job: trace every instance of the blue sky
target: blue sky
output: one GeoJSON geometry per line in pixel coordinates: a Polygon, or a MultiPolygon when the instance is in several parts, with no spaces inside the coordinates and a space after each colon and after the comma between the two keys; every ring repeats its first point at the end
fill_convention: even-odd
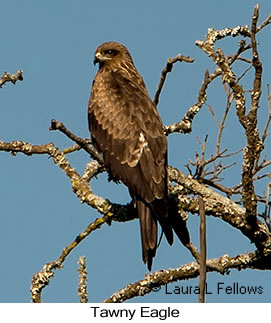
{"type": "MultiPolygon", "coordinates": [[[[71,1],[1,0],[1,73],[7,70],[11,73],[24,69],[24,81],[15,85],[7,84],[0,90],[0,139],[4,141],[21,140],[36,144],[44,144],[52,142],[61,149],[73,145],[63,134],[48,131],[52,117],[62,122],[72,131],[82,137],[88,137],[87,106],[91,84],[98,68],[92,65],[94,51],[100,43],[110,40],[122,42],[130,50],[137,68],[143,76],[152,98],[167,58],[179,53],[195,58],[195,64],[176,64],[164,87],[158,108],[164,123],[169,124],[181,119],[188,108],[196,102],[205,69],[214,70],[214,64],[195,44],[196,39],[203,39],[209,27],[220,29],[250,23],[255,1],[245,0],[211,1],[182,1],[172,0],[128,1],[120,0],[99,2],[90,0],[71,1]]],[[[1,248],[0,285],[0,302],[29,302],[31,278],[34,273],[41,270],[44,264],[57,259],[63,248],[68,244],[91,222],[100,215],[94,210],[80,203],[72,191],[68,178],[46,155],[26,157],[19,154],[15,157],[3,151],[0,155],[0,209],[1,219],[0,234],[1,248]]],[[[138,220],[123,224],[115,223],[93,233],[71,254],[43,293],[43,301],[48,302],[78,302],[77,291],[77,260],[80,255],[85,255],[87,259],[89,301],[97,302],[108,298],[112,293],[128,284],[144,278],[147,268],[142,262],[138,220]]],[[[207,154],[213,154],[217,130],[216,124],[205,106],[194,122],[192,135],[173,134],[169,138],[169,163],[186,172],[185,163],[194,157],[199,148],[196,138],[204,139],[205,135],[209,135],[207,154]]],[[[229,276],[208,273],[208,284],[215,287],[217,283],[264,286],[264,293],[260,295],[208,295],[207,302],[269,302],[271,293],[270,272],[246,270],[239,272],[233,270],[229,276]]],[[[218,257],[226,253],[232,255],[254,250],[254,246],[236,230],[220,220],[208,217],[207,221],[208,257],[218,257]]],[[[175,238],[175,244],[171,248],[163,241],[155,259],[153,269],[173,268],[193,260],[189,254],[175,238]]],[[[261,131],[267,116],[266,84],[270,82],[271,69],[270,58],[270,25],[258,37],[260,56],[264,64],[263,87],[259,125],[261,131]]],[[[130,199],[125,186],[108,183],[105,173],[92,181],[92,187],[95,192],[116,202],[127,203],[130,199]]],[[[244,144],[243,133],[232,108],[221,146],[232,151],[242,148],[244,144]]],[[[197,302],[197,295],[167,295],[162,288],[159,292],[132,301],[140,302],[197,302]]],[[[218,79],[208,91],[208,101],[220,119],[224,110],[226,99],[218,79]]],[[[82,172],[90,157],[85,152],[78,152],[68,157],[73,167],[82,172]]],[[[240,158],[236,166],[225,173],[225,184],[233,185],[240,181],[240,158]]],[[[188,225],[193,242],[198,246],[199,222],[197,215],[189,215],[188,225]]],[[[219,41],[218,46],[225,50],[225,54],[233,53],[240,38],[219,41]]],[[[271,12],[270,0],[260,1],[260,22],[271,12]]],[[[199,279],[173,284],[180,286],[196,286],[199,279]]],[[[251,77],[244,81],[245,88],[251,87],[251,77]]],[[[264,192],[266,183],[262,182],[258,188],[260,193],[264,192]]],[[[244,70],[244,65],[239,65],[240,70],[244,70]]]]}

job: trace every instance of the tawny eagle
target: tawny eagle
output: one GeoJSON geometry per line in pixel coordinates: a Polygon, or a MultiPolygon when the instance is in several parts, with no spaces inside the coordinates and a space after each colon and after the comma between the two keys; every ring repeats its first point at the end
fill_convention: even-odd
{"type": "Polygon", "coordinates": [[[178,220],[172,221],[168,215],[168,186],[167,163],[167,141],[163,128],[162,122],[155,105],[149,96],[144,82],[134,65],[131,55],[125,46],[116,42],[105,42],[96,49],[94,63],[99,63],[99,69],[93,82],[88,111],[89,127],[94,145],[103,155],[105,164],[116,180],[120,180],[127,186],[136,206],[140,222],[143,261],[148,264],[148,269],[151,270],[152,261],[157,249],[157,221],[159,222],[169,244],[173,243],[173,228],[179,236],[178,220]]]}

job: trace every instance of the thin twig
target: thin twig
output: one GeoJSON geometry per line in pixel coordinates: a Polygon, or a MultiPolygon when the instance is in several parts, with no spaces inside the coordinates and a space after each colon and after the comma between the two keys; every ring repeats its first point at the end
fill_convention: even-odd
{"type": "Polygon", "coordinates": [[[87,152],[95,159],[101,164],[103,164],[103,158],[93,146],[90,146],[90,139],[83,139],[77,136],[67,129],[63,123],[58,121],[54,119],[52,119],[51,122],[51,124],[49,128],[50,131],[57,130],[58,130],[63,133],[69,138],[80,146],[87,152]]]}
{"type": "Polygon", "coordinates": [[[194,257],[198,264],[200,264],[200,254],[196,247],[196,245],[195,247],[191,241],[189,243],[184,246],[190,251],[190,252],[193,257],[194,257]]]}
{"type": "Polygon", "coordinates": [[[110,215],[105,215],[101,218],[98,218],[93,222],[89,224],[85,230],[78,235],[74,241],[64,248],[61,254],[57,260],[46,264],[41,271],[33,275],[32,280],[31,291],[31,295],[32,302],[37,303],[42,303],[41,296],[42,290],[49,284],[50,280],[54,275],[54,271],[57,269],[61,269],[63,263],[68,255],[76,248],[78,244],[82,241],[90,234],[95,230],[100,227],[109,220],[110,215]]]}
{"type": "Polygon", "coordinates": [[[163,69],[161,73],[161,76],[158,87],[157,88],[153,102],[157,106],[159,102],[159,98],[166,79],[168,73],[172,71],[173,65],[177,62],[182,62],[193,63],[194,61],[194,59],[189,58],[191,57],[180,55],[180,54],[173,58],[168,58],[166,65],[163,69]]]}
{"type": "Polygon", "coordinates": [[[82,149],[82,147],[76,143],[73,145],[73,146],[65,148],[64,150],[63,148],[63,153],[66,154],[68,154],[72,153],[76,151],[78,151],[82,149]]]}
{"type": "Polygon", "coordinates": [[[230,93],[230,92],[227,85],[226,84],[222,84],[224,85],[224,89],[227,95],[227,99],[226,106],[222,120],[220,124],[219,123],[219,128],[217,137],[216,146],[216,154],[219,154],[220,150],[221,141],[222,135],[222,133],[224,129],[226,120],[232,103],[234,97],[232,93],[230,93]]]}
{"type": "Polygon", "coordinates": [[[220,126],[220,123],[217,117],[216,116],[216,115],[211,105],[207,104],[206,105],[208,109],[212,115],[218,126],[220,126]]]}
{"type": "Polygon", "coordinates": [[[258,32],[268,25],[269,24],[271,23],[271,15],[269,15],[263,22],[260,26],[257,27],[257,31],[255,32],[258,32]]]}
{"type": "Polygon", "coordinates": [[[270,86],[271,85],[267,84],[267,95],[268,111],[268,117],[263,133],[262,138],[262,142],[264,143],[266,138],[268,134],[268,131],[271,120],[271,101],[270,86]]]}
{"type": "Polygon", "coordinates": [[[200,280],[199,284],[200,288],[200,293],[198,298],[198,302],[200,303],[204,303],[205,301],[205,296],[206,276],[206,257],[207,253],[206,242],[206,220],[204,203],[203,199],[199,196],[198,197],[199,206],[200,224],[200,267],[199,272],[200,276],[200,280]]]}

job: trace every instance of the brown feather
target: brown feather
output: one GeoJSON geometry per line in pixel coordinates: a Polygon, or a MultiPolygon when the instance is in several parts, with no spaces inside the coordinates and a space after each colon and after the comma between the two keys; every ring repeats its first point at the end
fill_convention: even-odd
{"type": "Polygon", "coordinates": [[[172,225],[168,222],[167,181],[167,142],[163,129],[162,122],[155,106],[149,96],[143,80],[134,65],[131,56],[128,51],[123,45],[113,42],[109,42],[101,45],[97,48],[95,56],[100,66],[93,83],[89,104],[88,116],[89,122],[89,127],[93,141],[99,151],[103,153],[105,163],[116,180],[120,180],[127,186],[132,197],[136,202],[140,222],[142,246],[142,253],[143,261],[147,263],[150,271],[157,246],[157,219],[169,243],[173,244],[173,236],[172,225]]]}

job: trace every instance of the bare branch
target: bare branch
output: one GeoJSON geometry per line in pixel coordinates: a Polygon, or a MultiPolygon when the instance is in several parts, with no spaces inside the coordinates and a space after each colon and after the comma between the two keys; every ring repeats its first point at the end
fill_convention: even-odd
{"type": "MultiPolygon", "coordinates": [[[[166,136],[174,132],[186,133],[190,133],[192,130],[192,122],[194,118],[200,110],[202,106],[206,100],[206,93],[208,85],[217,77],[221,74],[221,69],[217,68],[214,73],[210,75],[208,70],[206,70],[203,83],[199,92],[198,100],[196,104],[189,108],[186,114],[182,120],[176,123],[171,125],[165,126],[165,130],[166,136]]],[[[250,43],[247,47],[244,41],[240,42],[240,46],[237,52],[232,56],[228,56],[229,60],[229,65],[231,65],[238,59],[248,62],[248,60],[240,57],[239,55],[251,47],[250,43]]],[[[246,31],[247,26],[243,27],[236,27],[236,29],[241,28],[240,34],[244,33],[246,35],[246,31]]],[[[196,44],[201,48],[201,42],[197,41],[196,44]]],[[[223,29],[220,34],[223,35],[224,31],[223,29]]],[[[211,32],[215,30],[209,29],[211,32]]],[[[235,31],[232,32],[235,34],[235,31]]]]}
{"type": "Polygon", "coordinates": [[[91,141],[89,140],[91,139],[83,139],[77,136],[67,129],[64,124],[54,119],[51,120],[51,125],[49,129],[50,130],[58,130],[63,133],[69,138],[80,146],[87,152],[95,159],[101,164],[103,164],[103,159],[102,157],[94,147],[89,145],[91,141]]]}
{"type": "Polygon", "coordinates": [[[260,26],[257,27],[257,32],[261,31],[261,30],[269,24],[271,23],[271,15],[269,15],[263,22],[260,26]]]}
{"type": "Polygon", "coordinates": [[[180,54],[173,58],[168,58],[166,66],[163,69],[161,73],[161,76],[159,84],[153,101],[156,106],[157,106],[159,102],[159,98],[166,79],[168,73],[172,71],[173,65],[177,62],[182,62],[193,63],[194,61],[194,59],[189,58],[191,57],[180,55],[180,54]]]}
{"type": "Polygon", "coordinates": [[[73,146],[63,149],[63,153],[65,154],[69,154],[80,150],[83,148],[80,146],[81,145],[75,144],[73,146]]]}
{"type": "MultiPolygon", "coordinates": [[[[62,169],[69,178],[71,182],[74,193],[78,196],[82,203],[86,203],[90,206],[97,209],[101,214],[107,214],[113,206],[113,205],[110,201],[103,198],[92,193],[89,184],[85,178],[81,178],[74,168],[70,165],[64,153],[62,152],[51,143],[44,145],[34,145],[21,141],[14,141],[9,143],[1,142],[0,140],[0,151],[4,151],[11,152],[15,155],[19,152],[29,156],[33,154],[46,154],[53,158],[54,163],[62,169]]],[[[101,166],[97,163],[96,166],[98,168],[101,166]]],[[[95,174],[99,171],[96,169],[95,174]]]]}
{"type": "Polygon", "coordinates": [[[200,254],[196,247],[196,245],[195,247],[191,241],[189,243],[184,246],[189,250],[191,254],[195,259],[198,264],[200,264],[200,254]]]}
{"type": "Polygon", "coordinates": [[[197,45],[209,55],[222,71],[222,77],[223,81],[227,82],[232,89],[235,101],[237,115],[246,132],[247,142],[243,155],[242,180],[243,192],[242,196],[244,205],[247,211],[247,215],[252,223],[255,221],[256,211],[256,204],[254,188],[252,177],[254,167],[263,149],[263,145],[260,140],[257,128],[257,113],[260,95],[261,93],[261,80],[262,68],[261,63],[258,57],[257,46],[255,38],[256,30],[256,26],[258,18],[258,6],[256,6],[253,13],[251,33],[248,31],[248,27],[244,28],[230,29],[224,30],[224,35],[219,31],[209,30],[205,42],[197,42],[197,45]],[[236,35],[241,34],[251,37],[251,43],[253,54],[253,64],[255,71],[254,88],[252,92],[252,102],[248,116],[245,115],[246,109],[246,103],[243,88],[237,83],[235,74],[232,71],[229,64],[225,58],[221,49],[219,48],[215,54],[214,45],[215,41],[226,35],[236,35]]]}
{"type": "Polygon", "coordinates": [[[231,65],[237,60],[239,60],[245,62],[249,64],[251,64],[251,60],[250,60],[246,58],[241,57],[240,55],[247,50],[251,48],[251,44],[249,44],[247,45],[245,40],[243,38],[239,43],[239,48],[237,52],[233,55],[228,55],[228,61],[229,65],[231,65]]]}
{"type": "Polygon", "coordinates": [[[194,43],[199,47],[204,51],[205,51],[208,56],[213,58],[213,60],[216,56],[215,52],[214,47],[215,42],[219,40],[229,36],[234,37],[241,35],[241,36],[250,37],[250,31],[247,24],[246,26],[239,26],[232,28],[227,28],[220,30],[215,30],[211,28],[208,29],[208,32],[206,38],[204,42],[198,40],[194,43]]]}
{"type": "Polygon", "coordinates": [[[257,4],[254,9],[253,17],[252,18],[251,35],[251,39],[253,58],[252,60],[253,66],[255,70],[255,74],[253,90],[251,94],[252,98],[252,102],[249,114],[248,113],[248,118],[254,120],[256,115],[259,104],[259,100],[261,95],[261,90],[262,68],[262,64],[259,58],[259,54],[258,54],[256,37],[257,27],[257,23],[259,15],[259,5],[257,4]],[[252,114],[252,116],[249,115],[252,114]]]}
{"type": "Polygon", "coordinates": [[[206,105],[208,109],[212,115],[218,126],[220,125],[220,123],[217,117],[216,116],[216,115],[211,105],[207,104],[206,105]]]}
{"type": "Polygon", "coordinates": [[[78,262],[79,266],[78,269],[79,275],[79,279],[78,294],[80,298],[80,303],[87,303],[88,301],[87,282],[87,275],[86,264],[86,260],[85,256],[80,256],[78,262]]]}
{"type": "Polygon", "coordinates": [[[14,84],[15,85],[18,80],[22,81],[23,79],[23,70],[19,70],[14,74],[9,74],[8,72],[4,72],[2,75],[0,79],[0,89],[6,82],[10,82],[14,84]]]}
{"type": "Polygon", "coordinates": [[[227,94],[227,99],[225,111],[222,120],[220,124],[219,122],[219,127],[216,144],[216,154],[218,155],[220,151],[220,147],[222,135],[223,129],[224,129],[226,120],[234,97],[232,93],[230,93],[226,84],[224,84],[224,88],[227,94]]]}
{"type": "Polygon", "coordinates": [[[267,95],[268,111],[268,117],[263,133],[262,138],[262,142],[264,143],[268,135],[268,131],[271,120],[271,101],[270,86],[271,85],[267,84],[267,95]]]}
{"type": "Polygon", "coordinates": [[[41,271],[33,275],[31,289],[30,288],[32,302],[37,303],[41,303],[41,293],[44,288],[49,284],[50,280],[54,275],[54,271],[57,269],[61,269],[63,263],[68,255],[76,248],[78,244],[82,241],[90,234],[95,230],[99,228],[108,221],[111,215],[107,214],[102,217],[95,220],[95,221],[88,225],[86,229],[78,235],[74,241],[64,248],[61,254],[57,260],[46,264],[41,271]]]}
{"type": "MultiPolygon", "coordinates": [[[[271,235],[267,227],[260,221],[256,217],[253,227],[249,221],[246,214],[246,210],[241,207],[229,199],[212,190],[205,185],[201,184],[190,176],[186,176],[179,170],[168,166],[168,169],[170,180],[180,185],[180,191],[178,197],[179,207],[188,212],[195,213],[199,213],[199,208],[198,201],[192,198],[188,198],[186,193],[184,196],[182,191],[187,190],[192,194],[201,196],[205,204],[205,211],[206,215],[211,215],[220,218],[234,227],[238,229],[254,243],[259,250],[270,250],[271,240],[271,235]]],[[[174,192],[178,194],[176,186],[174,192]]]]}
{"type": "MultiPolygon", "coordinates": [[[[120,303],[132,298],[145,295],[151,293],[153,289],[157,290],[166,284],[182,280],[192,279],[198,276],[200,268],[199,264],[193,262],[174,269],[161,270],[150,275],[146,275],[145,279],[136,282],[128,285],[115,293],[109,298],[103,301],[107,303],[120,303]]],[[[219,258],[210,259],[206,261],[207,268],[207,272],[217,272],[222,274],[229,271],[231,269],[236,269],[241,270],[249,268],[254,268],[263,269],[263,262],[270,269],[270,257],[260,257],[256,252],[252,252],[232,257],[225,255],[219,258]]]]}
{"type": "Polygon", "coordinates": [[[206,91],[208,86],[211,81],[208,70],[206,70],[203,82],[199,92],[198,99],[197,103],[190,107],[182,120],[174,124],[170,125],[164,127],[166,135],[168,135],[174,132],[178,132],[189,133],[192,131],[192,122],[194,118],[200,110],[206,100],[206,91]]]}

